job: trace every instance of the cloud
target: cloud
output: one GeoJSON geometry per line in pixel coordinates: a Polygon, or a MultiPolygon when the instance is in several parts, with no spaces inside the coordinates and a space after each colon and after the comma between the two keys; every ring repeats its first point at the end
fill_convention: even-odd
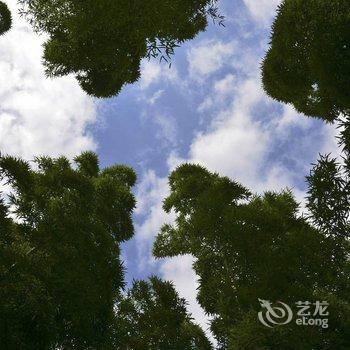
{"type": "Polygon", "coordinates": [[[275,15],[277,6],[281,3],[281,0],[244,0],[244,2],[250,13],[253,19],[259,22],[263,25],[269,24],[269,22],[274,15],[275,15]]]}
{"type": "Polygon", "coordinates": [[[312,162],[316,161],[319,152],[326,150],[334,152],[336,148],[334,140],[334,127],[321,123],[314,119],[298,114],[292,106],[278,104],[268,97],[262,89],[258,70],[255,76],[238,76],[228,73],[224,78],[218,77],[211,90],[197,108],[199,112],[211,115],[212,123],[203,131],[198,132],[192,140],[187,157],[183,159],[172,152],[167,159],[171,169],[183,162],[187,162],[201,164],[210,170],[229,177],[240,182],[250,189],[259,193],[269,190],[278,191],[287,187],[294,190],[298,199],[302,199],[302,188],[298,188],[303,178],[308,173],[312,162]],[[295,137],[300,139],[295,143],[295,137]],[[299,157],[302,151],[303,157],[299,157]]]}
{"type": "Polygon", "coordinates": [[[196,299],[196,291],[199,286],[196,275],[192,268],[193,259],[189,254],[184,256],[176,257],[171,259],[167,259],[161,266],[160,271],[165,279],[173,281],[180,296],[180,297],[185,298],[188,303],[188,310],[194,319],[210,337],[211,341],[215,341],[214,340],[209,331],[209,322],[210,320],[198,303],[196,299]]]}
{"type": "Polygon", "coordinates": [[[187,54],[187,60],[189,64],[189,73],[190,77],[196,80],[199,80],[210,75],[214,73],[223,67],[227,61],[232,55],[235,49],[235,44],[232,42],[225,43],[220,41],[206,40],[190,48],[187,54]]]}
{"type": "Polygon", "coordinates": [[[161,98],[164,93],[164,89],[163,91],[162,89],[157,91],[151,96],[152,97],[148,99],[148,103],[151,105],[153,105],[161,98]]]}
{"type": "Polygon", "coordinates": [[[144,61],[142,65],[142,69],[140,85],[141,89],[146,89],[152,84],[159,81],[159,80],[161,76],[161,67],[157,62],[151,61],[144,61]]]}
{"type": "Polygon", "coordinates": [[[172,63],[171,68],[165,61],[161,62],[156,59],[149,60],[144,58],[141,65],[141,77],[140,81],[139,86],[141,90],[147,90],[151,85],[156,84],[162,81],[173,82],[173,83],[178,81],[178,73],[175,64],[172,63]]]}
{"type": "Polygon", "coordinates": [[[156,135],[157,138],[166,145],[169,145],[174,147],[177,145],[178,141],[178,135],[176,122],[175,118],[167,114],[164,114],[156,113],[153,119],[154,123],[158,126],[158,129],[156,135]]]}
{"type": "Polygon", "coordinates": [[[13,15],[13,27],[8,33],[1,37],[0,54],[0,148],[2,152],[17,155],[29,159],[36,155],[49,155],[53,156],[64,155],[72,157],[83,150],[96,149],[96,144],[92,137],[87,131],[87,127],[96,121],[95,103],[80,88],[73,77],[47,79],[44,75],[44,69],[42,65],[42,45],[44,37],[34,33],[26,22],[17,15],[16,0],[10,0],[9,5],[13,15]]]}
{"type": "Polygon", "coordinates": [[[229,74],[220,80],[217,80],[214,84],[213,94],[207,96],[202,103],[198,106],[197,111],[200,113],[204,113],[209,111],[217,105],[218,101],[223,102],[228,98],[232,97],[233,90],[235,92],[236,82],[236,78],[233,74],[229,74]]]}
{"type": "MultiPolygon", "coordinates": [[[[219,111],[210,128],[207,132],[197,134],[191,145],[189,153],[189,157],[188,161],[204,165],[210,169],[231,177],[248,185],[253,185],[256,181],[256,174],[260,167],[260,163],[268,150],[269,143],[270,139],[268,133],[264,128],[261,122],[254,121],[251,115],[252,109],[265,98],[256,80],[248,80],[240,84],[240,88],[228,109],[223,109],[219,111]]],[[[224,95],[228,92],[223,91],[224,95]]]]}
{"type": "Polygon", "coordinates": [[[168,181],[167,178],[158,177],[153,170],[148,170],[144,175],[137,187],[136,191],[137,207],[135,213],[141,220],[141,224],[136,225],[135,230],[136,233],[135,238],[137,242],[139,265],[140,270],[146,270],[148,266],[156,264],[151,254],[154,237],[159,231],[162,225],[166,222],[174,222],[174,215],[169,215],[164,212],[162,207],[163,203],[163,199],[169,195],[168,181]]]}
{"type": "Polygon", "coordinates": [[[310,128],[312,125],[312,119],[305,116],[305,115],[301,116],[290,104],[286,105],[283,105],[283,113],[279,119],[278,122],[278,127],[277,132],[282,132],[283,130],[287,130],[289,127],[297,125],[302,128],[305,129],[310,128]]]}
{"type": "Polygon", "coordinates": [[[233,74],[229,74],[223,79],[219,80],[215,82],[214,87],[215,92],[221,95],[223,95],[225,96],[233,91],[235,87],[235,77],[233,74]]]}

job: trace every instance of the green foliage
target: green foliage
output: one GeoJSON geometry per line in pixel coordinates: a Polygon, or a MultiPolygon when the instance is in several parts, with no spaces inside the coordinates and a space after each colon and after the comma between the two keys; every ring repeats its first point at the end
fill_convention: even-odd
{"type": "Polygon", "coordinates": [[[116,334],[116,345],[115,349],[150,350],[211,350],[212,348],[204,333],[199,326],[193,323],[191,318],[186,311],[186,304],[185,300],[179,297],[172,284],[161,280],[154,276],[148,281],[138,281],[134,282],[132,287],[124,298],[118,305],[116,309],[116,322],[115,326],[116,334]]]}
{"type": "MultiPolygon", "coordinates": [[[[314,225],[324,232],[328,237],[332,237],[332,259],[337,262],[338,269],[333,272],[333,277],[336,282],[332,288],[337,291],[338,298],[332,296],[341,313],[342,309],[341,305],[344,305],[344,309],[349,311],[350,287],[350,262],[349,258],[350,254],[350,186],[350,141],[349,128],[344,125],[340,140],[340,145],[343,149],[343,160],[338,160],[329,156],[322,156],[311,171],[307,179],[309,185],[307,203],[307,208],[311,214],[310,219],[314,225]],[[343,304],[346,299],[348,304],[343,304]]],[[[350,317],[346,315],[345,319],[339,317],[338,321],[349,322],[350,317]]],[[[348,331],[347,336],[350,343],[350,335],[348,331]]],[[[348,324],[346,329],[350,329],[348,324]]],[[[345,121],[344,124],[349,122],[345,121]]]]}
{"type": "Polygon", "coordinates": [[[11,28],[12,22],[12,18],[11,13],[7,5],[2,1],[0,1],[0,36],[6,32],[11,28]]]}
{"type": "Polygon", "coordinates": [[[300,300],[317,300],[321,293],[340,299],[344,304],[349,305],[349,279],[339,278],[348,268],[344,259],[334,259],[334,252],[338,250],[337,243],[323,232],[310,225],[306,219],[298,215],[298,205],[289,191],[278,193],[267,192],[262,196],[252,196],[247,189],[227,178],[209,172],[200,166],[185,164],[172,173],[169,179],[171,192],[164,202],[164,208],[167,212],[174,211],[177,215],[175,224],[164,226],[155,241],[154,250],[155,257],[165,257],[191,253],[195,258],[194,268],[199,278],[198,301],[204,309],[213,319],[211,328],[219,343],[219,349],[272,349],[331,349],[325,346],[336,333],[341,342],[346,336],[344,323],[339,325],[339,311],[334,315],[336,319],[327,332],[310,327],[285,326],[285,330],[272,333],[269,329],[258,324],[257,315],[260,308],[258,298],[275,301],[280,300],[290,304],[300,300]]]}
{"type": "Polygon", "coordinates": [[[334,121],[340,113],[350,115],[350,94],[349,90],[350,70],[350,9],[348,0],[284,0],[278,10],[277,17],[272,28],[271,46],[263,63],[263,82],[266,92],[272,97],[279,101],[293,104],[298,111],[312,117],[318,117],[330,122],[334,121]]]}
{"type": "Polygon", "coordinates": [[[287,327],[284,326],[268,329],[257,320],[257,310],[252,310],[244,315],[240,321],[232,330],[230,337],[230,343],[228,349],[231,350],[301,350],[325,349],[321,347],[319,334],[316,328],[308,327],[308,329],[292,324],[287,327]]]}
{"type": "Polygon", "coordinates": [[[350,176],[350,169],[340,164],[335,158],[331,158],[328,154],[327,156],[322,156],[311,172],[308,178],[309,184],[308,208],[312,215],[311,217],[315,224],[317,225],[330,235],[333,235],[338,238],[350,238],[350,176]]]}
{"type": "Polygon", "coordinates": [[[156,0],[146,1],[124,0],[113,1],[107,0],[98,1],[94,0],[77,1],[69,0],[19,0],[23,7],[22,12],[30,21],[38,32],[45,32],[49,34],[49,38],[45,45],[44,59],[47,76],[61,76],[71,73],[75,74],[82,88],[90,95],[101,97],[109,97],[118,94],[124,84],[134,83],[140,76],[140,63],[143,58],[158,57],[168,60],[173,53],[175,48],[184,42],[193,38],[206,28],[208,15],[221,23],[222,18],[218,13],[216,5],[217,0],[156,0]]]}
{"type": "Polygon", "coordinates": [[[324,231],[327,235],[331,236],[340,243],[350,239],[350,134],[349,119],[345,118],[338,127],[341,129],[339,140],[339,146],[341,150],[342,157],[341,161],[328,155],[320,157],[319,161],[315,164],[307,178],[308,182],[308,199],[307,206],[311,214],[310,218],[317,227],[324,231]]]}
{"type": "Polygon", "coordinates": [[[50,295],[47,294],[45,284],[34,271],[37,270],[45,274],[45,261],[43,261],[44,256],[37,254],[33,256],[33,249],[29,241],[25,239],[21,233],[19,227],[15,224],[7,217],[8,211],[8,207],[1,203],[0,214],[0,313],[0,348],[12,350],[19,349],[47,349],[51,342],[51,333],[50,328],[55,326],[54,316],[55,306],[50,295]]]}
{"type": "Polygon", "coordinates": [[[120,253],[119,244],[133,236],[131,214],[136,202],[130,190],[135,181],[135,175],[131,169],[120,166],[116,166],[100,170],[97,157],[94,153],[84,153],[76,158],[76,167],[72,168],[70,162],[64,157],[53,159],[45,157],[35,159],[36,171],[27,162],[11,157],[0,157],[0,171],[1,179],[7,182],[13,190],[7,206],[0,204],[0,339],[1,349],[108,349],[112,342],[112,325],[114,318],[113,305],[120,296],[120,290],[123,286],[123,268],[119,257],[120,253]]]}

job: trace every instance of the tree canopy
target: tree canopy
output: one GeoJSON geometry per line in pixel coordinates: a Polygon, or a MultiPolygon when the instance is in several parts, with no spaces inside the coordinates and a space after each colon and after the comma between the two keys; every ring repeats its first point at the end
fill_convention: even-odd
{"type": "Polygon", "coordinates": [[[271,45],[264,60],[262,70],[264,88],[269,95],[279,101],[292,104],[300,112],[312,117],[318,117],[330,122],[334,121],[340,114],[350,115],[350,93],[349,89],[350,73],[350,9],[348,0],[334,0],[330,1],[322,0],[284,0],[278,9],[277,16],[272,28],[271,45]]]}
{"type": "MultiPolygon", "coordinates": [[[[169,176],[170,194],[164,201],[164,211],[176,213],[175,223],[164,225],[155,240],[153,252],[159,258],[190,254],[194,257],[193,267],[198,277],[198,301],[210,319],[211,329],[220,350],[348,350],[350,342],[350,94],[350,9],[348,0],[283,0],[272,28],[271,45],[263,62],[262,75],[265,91],[278,101],[292,104],[299,112],[331,122],[340,120],[342,160],[322,155],[307,177],[306,215],[301,215],[299,206],[290,190],[256,195],[240,184],[198,165],[182,164],[169,176]],[[294,304],[299,301],[329,301],[329,327],[298,327],[295,322],[271,329],[258,322],[261,299],[294,304]]],[[[0,194],[0,349],[11,350],[211,350],[212,346],[204,332],[193,320],[186,307],[186,302],[176,291],[172,283],[153,276],[147,281],[136,281],[125,293],[124,268],[120,256],[120,245],[134,236],[132,214],[136,201],[131,191],[137,177],[130,167],[117,165],[101,169],[96,153],[84,152],[71,162],[66,158],[38,157],[33,164],[18,158],[0,155],[0,181],[10,186],[10,194],[0,194]]],[[[48,34],[48,39],[44,45],[44,62],[48,77],[74,74],[84,90],[92,96],[109,97],[119,93],[122,87],[139,79],[141,59],[146,58],[169,59],[175,48],[205,29],[209,18],[222,21],[217,8],[217,0],[120,0],[116,1],[68,0],[19,0],[23,13],[38,32],[48,34]]],[[[0,36],[11,27],[11,14],[6,4],[0,0],[0,36]]]]}
{"type": "Polygon", "coordinates": [[[1,179],[7,182],[13,190],[6,203],[0,204],[0,330],[1,349],[107,349],[111,342],[114,315],[113,308],[124,284],[122,264],[120,260],[120,243],[130,238],[133,234],[131,214],[136,202],[130,190],[136,180],[134,172],[130,168],[122,166],[113,166],[100,170],[97,157],[94,153],[84,153],[75,159],[76,166],[72,167],[69,161],[64,157],[53,159],[44,157],[35,159],[35,170],[26,162],[20,159],[4,156],[0,158],[0,171],[1,179]]]}
{"type": "MultiPolygon", "coordinates": [[[[326,344],[331,343],[333,348],[345,349],[345,344],[349,344],[349,333],[347,329],[349,317],[349,278],[344,279],[345,272],[349,267],[346,258],[348,248],[342,238],[342,248],[339,250],[338,242],[304,218],[298,215],[298,206],[289,190],[278,193],[268,192],[261,196],[254,196],[243,186],[224,177],[209,172],[200,166],[186,164],[181,166],[171,174],[169,181],[171,192],[164,202],[164,209],[169,213],[172,209],[177,215],[175,225],[164,225],[155,242],[154,253],[157,258],[188,254],[192,254],[195,259],[194,268],[199,278],[198,301],[207,313],[213,318],[211,328],[219,343],[219,349],[286,349],[295,350],[328,349],[326,344]],[[291,304],[301,300],[314,300],[324,295],[340,301],[332,306],[334,320],[327,332],[310,327],[299,327],[291,325],[271,331],[257,322],[257,316],[260,306],[257,299],[280,300],[291,304]],[[346,316],[343,320],[338,316],[345,312],[346,316]],[[338,303],[344,306],[337,308],[338,303]]],[[[315,170],[313,179],[317,177],[317,168],[315,170]]],[[[316,180],[312,182],[319,188],[316,180]]],[[[315,193],[311,186],[310,193],[315,193]]]]}
{"type": "Polygon", "coordinates": [[[54,159],[46,157],[37,158],[32,167],[28,162],[9,156],[0,156],[0,180],[10,186],[12,192],[0,199],[0,347],[9,350],[104,349],[157,350],[211,350],[212,346],[201,328],[193,322],[186,308],[186,301],[179,297],[172,284],[153,276],[149,281],[136,281],[124,295],[124,271],[120,257],[120,243],[130,239],[134,233],[131,216],[135,203],[131,189],[137,178],[130,168],[116,165],[101,170],[95,153],[87,152],[75,158],[74,166],[64,157],[54,159]]]}
{"type": "Polygon", "coordinates": [[[133,83],[140,78],[140,61],[146,57],[161,57],[167,59],[173,54],[174,48],[184,42],[193,38],[207,27],[208,16],[221,22],[222,18],[218,13],[216,5],[217,0],[158,0],[146,1],[124,0],[114,1],[104,0],[100,1],[90,0],[81,1],[67,0],[19,0],[23,7],[22,12],[27,17],[38,32],[44,32],[50,35],[44,46],[44,62],[48,76],[61,76],[71,73],[75,74],[82,88],[90,95],[101,97],[109,97],[118,94],[124,84],[133,83]]]}
{"type": "Polygon", "coordinates": [[[6,32],[11,28],[12,22],[12,18],[11,13],[7,5],[2,1],[0,1],[0,35],[4,34],[6,32]]]}
{"type": "Polygon", "coordinates": [[[135,281],[125,297],[117,304],[115,329],[116,333],[116,345],[115,349],[126,350],[124,349],[141,350],[211,350],[212,346],[206,337],[202,329],[196,324],[192,320],[186,309],[186,301],[179,297],[172,283],[163,281],[157,277],[152,276],[149,281],[135,281]]]}

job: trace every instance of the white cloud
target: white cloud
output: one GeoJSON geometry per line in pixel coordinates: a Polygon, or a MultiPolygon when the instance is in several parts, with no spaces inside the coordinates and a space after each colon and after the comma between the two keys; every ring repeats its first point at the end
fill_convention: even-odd
{"type": "Polygon", "coordinates": [[[241,84],[234,101],[228,108],[220,111],[214,121],[211,128],[207,132],[198,134],[192,143],[189,154],[189,162],[202,164],[210,169],[240,181],[248,185],[253,185],[256,181],[256,174],[260,167],[260,163],[268,149],[270,139],[268,134],[259,122],[254,121],[251,116],[251,109],[264,99],[264,96],[257,81],[252,80],[248,80],[241,84]]]}
{"type": "MultiPolygon", "coordinates": [[[[155,212],[155,205],[161,205],[158,200],[163,198],[169,194],[167,187],[167,178],[162,179],[156,175],[155,171],[149,169],[144,175],[140,182],[137,186],[137,206],[135,212],[136,214],[141,216],[145,215],[149,217],[153,213],[155,212]]],[[[138,230],[138,232],[141,236],[148,237],[153,234],[154,230],[144,229],[146,230],[138,230]]],[[[151,225],[157,229],[159,226],[159,224],[151,225]]]]}
{"type": "Polygon", "coordinates": [[[223,79],[219,80],[215,82],[214,87],[215,92],[221,95],[224,95],[231,94],[235,88],[236,84],[235,83],[235,77],[233,74],[229,74],[223,79]]]}
{"type": "Polygon", "coordinates": [[[172,63],[171,67],[165,62],[160,62],[156,59],[150,60],[144,59],[141,65],[141,77],[140,81],[139,86],[141,90],[145,90],[149,88],[153,84],[159,83],[162,80],[170,82],[178,82],[178,73],[175,64],[172,63]]]}
{"type": "MultiPolygon", "coordinates": [[[[154,134],[155,137],[158,141],[158,147],[163,148],[170,147],[168,146],[176,147],[178,143],[179,139],[178,134],[178,128],[176,118],[171,115],[168,111],[150,111],[145,109],[140,113],[141,119],[142,124],[154,124],[156,127],[154,134]]],[[[144,98],[141,100],[148,102],[148,100],[144,98]]]]}
{"type": "Polygon", "coordinates": [[[1,38],[0,53],[0,148],[2,152],[13,154],[27,158],[44,154],[54,156],[63,154],[71,157],[83,150],[97,148],[94,140],[86,131],[87,126],[96,121],[95,107],[91,98],[87,97],[78,85],[73,77],[68,77],[52,79],[47,79],[44,75],[44,69],[42,65],[42,43],[44,38],[35,34],[24,20],[17,15],[16,0],[10,0],[9,4],[14,18],[13,28],[1,38]]]}
{"type": "Polygon", "coordinates": [[[227,99],[231,99],[233,94],[237,88],[236,83],[236,78],[233,74],[229,74],[222,79],[215,82],[214,85],[213,93],[207,96],[202,103],[198,106],[197,111],[200,113],[204,113],[210,111],[214,107],[220,102],[223,103],[227,97],[227,99]]]}
{"type": "Polygon", "coordinates": [[[244,2],[248,9],[251,15],[255,20],[260,22],[263,24],[267,24],[274,16],[275,15],[277,6],[281,3],[281,0],[244,0],[244,2]]]}
{"type": "Polygon", "coordinates": [[[259,77],[250,77],[238,79],[229,73],[225,78],[217,80],[213,85],[213,89],[200,105],[199,111],[212,115],[212,124],[208,129],[197,134],[192,141],[187,159],[179,159],[174,152],[168,157],[168,165],[178,165],[182,162],[198,163],[214,171],[240,182],[251,190],[261,193],[268,190],[279,190],[288,187],[294,190],[299,200],[304,196],[297,187],[295,181],[300,180],[308,173],[312,162],[316,161],[319,151],[317,147],[321,146],[321,154],[326,150],[333,152],[337,150],[334,135],[334,127],[325,124],[321,127],[316,120],[299,114],[289,105],[282,105],[276,116],[277,106],[263,91],[259,77]],[[289,160],[295,164],[294,168],[282,161],[274,162],[269,159],[271,152],[275,150],[277,140],[281,144],[295,139],[296,128],[303,132],[304,136],[300,135],[298,142],[293,142],[294,147],[281,150],[289,160]],[[308,137],[308,130],[313,131],[318,124],[319,132],[308,137]],[[308,150],[308,156],[300,157],[300,149],[308,150]]]}
{"type": "Polygon", "coordinates": [[[280,132],[284,130],[288,129],[288,127],[297,125],[302,128],[306,129],[312,126],[313,119],[312,121],[312,119],[305,116],[301,116],[292,106],[292,105],[287,104],[289,105],[283,105],[283,113],[279,119],[278,122],[277,131],[280,132]]]}
{"type": "Polygon", "coordinates": [[[166,145],[176,146],[178,142],[178,138],[176,120],[175,118],[167,114],[164,114],[156,113],[153,118],[154,123],[158,126],[158,130],[156,134],[156,137],[166,145]]]}
{"type": "Polygon", "coordinates": [[[189,71],[190,77],[196,80],[199,80],[221,69],[234,52],[235,48],[235,44],[231,42],[226,43],[218,41],[214,41],[204,41],[195,46],[191,47],[187,54],[187,60],[189,64],[189,71]]]}
{"type": "Polygon", "coordinates": [[[209,327],[209,319],[208,317],[198,303],[196,299],[196,291],[199,286],[196,275],[192,268],[193,259],[189,254],[184,256],[176,257],[171,259],[167,259],[162,265],[160,271],[165,279],[173,281],[180,296],[180,297],[185,298],[188,303],[188,310],[197,323],[209,334],[212,342],[214,340],[210,333],[209,327]]]}
{"type": "Polygon", "coordinates": [[[146,89],[152,84],[159,81],[161,74],[161,67],[157,62],[153,61],[144,61],[142,67],[141,74],[141,78],[140,85],[141,89],[146,89]]]}
{"type": "Polygon", "coordinates": [[[153,170],[148,170],[144,175],[136,190],[137,207],[134,213],[140,217],[145,217],[141,225],[136,225],[135,230],[136,234],[135,238],[137,242],[139,263],[139,267],[141,271],[146,269],[150,265],[154,265],[154,259],[151,253],[154,237],[159,231],[162,225],[166,222],[174,222],[174,215],[169,215],[164,212],[162,207],[164,198],[169,195],[168,181],[167,178],[159,178],[153,170]]]}
{"type": "Polygon", "coordinates": [[[323,128],[323,137],[325,140],[325,142],[319,153],[323,155],[327,154],[331,154],[334,157],[338,157],[336,158],[341,159],[341,149],[338,144],[339,144],[339,130],[336,125],[329,125],[329,124],[323,128]]]}
{"type": "Polygon", "coordinates": [[[155,92],[151,97],[152,98],[149,98],[148,102],[150,105],[154,105],[162,96],[164,94],[164,90],[159,90],[155,92]]]}

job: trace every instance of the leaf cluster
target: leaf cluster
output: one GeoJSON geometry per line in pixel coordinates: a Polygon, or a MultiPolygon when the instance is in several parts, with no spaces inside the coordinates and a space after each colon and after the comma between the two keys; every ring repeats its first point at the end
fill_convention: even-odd
{"type": "Polygon", "coordinates": [[[349,115],[350,107],[350,94],[349,90],[350,70],[350,9],[348,0],[334,0],[330,1],[322,0],[284,0],[279,7],[275,21],[272,27],[271,46],[267,53],[262,66],[262,77],[265,90],[270,96],[279,101],[292,104],[298,111],[308,116],[321,118],[328,122],[332,122],[341,114],[349,115]]]}
{"type": "Polygon", "coordinates": [[[97,1],[93,0],[78,1],[72,0],[20,0],[22,7],[21,13],[26,17],[37,31],[47,33],[49,38],[44,45],[44,61],[47,75],[51,77],[75,74],[82,88],[90,95],[98,97],[110,97],[118,94],[124,84],[132,84],[140,78],[140,63],[143,58],[158,57],[162,60],[169,60],[175,48],[184,42],[193,38],[207,27],[207,18],[210,17],[222,24],[223,18],[218,12],[216,4],[217,0],[167,0],[163,1],[155,0],[146,1],[134,0],[120,0],[116,1],[104,0],[97,1]]]}
{"type": "Polygon", "coordinates": [[[135,281],[125,297],[117,304],[116,311],[116,321],[115,328],[117,345],[114,349],[151,350],[211,350],[212,346],[206,337],[202,329],[196,324],[192,320],[186,309],[187,303],[183,298],[180,298],[173,285],[169,282],[162,281],[157,277],[153,276],[147,281],[135,281]]]}
{"type": "Polygon", "coordinates": [[[11,27],[12,23],[12,16],[10,11],[7,5],[2,1],[0,1],[0,36],[7,32],[11,27]]]}
{"type": "MultiPolygon", "coordinates": [[[[298,215],[298,205],[289,190],[278,193],[268,192],[261,196],[254,196],[246,189],[236,182],[208,171],[201,166],[186,164],[176,169],[171,175],[169,181],[171,192],[164,202],[164,208],[167,212],[174,211],[176,215],[175,225],[164,225],[157,237],[154,246],[154,253],[157,258],[189,254],[195,257],[194,269],[199,278],[198,301],[212,319],[211,328],[218,341],[219,349],[264,349],[263,344],[270,350],[279,349],[314,349],[317,344],[321,344],[319,349],[328,349],[325,345],[329,340],[332,330],[326,335],[321,331],[287,327],[284,333],[271,335],[268,328],[259,326],[256,315],[260,309],[257,299],[280,300],[292,304],[299,300],[316,300],[322,291],[349,303],[349,279],[344,277],[347,264],[346,255],[350,250],[345,248],[345,240],[342,251],[338,249],[338,243],[324,231],[310,224],[307,219],[298,215]],[[309,343],[302,342],[299,347],[292,348],[293,340],[299,338],[294,334],[310,338],[309,343]],[[250,338],[241,330],[246,327],[250,338]],[[260,338],[253,341],[256,334],[260,334],[260,338]],[[254,313],[255,319],[251,318],[254,313]]],[[[344,331],[346,325],[333,322],[333,333],[338,331],[337,326],[344,331]]]]}
{"type": "Polygon", "coordinates": [[[130,238],[133,234],[131,214],[135,206],[135,201],[131,191],[136,179],[134,172],[129,167],[115,166],[100,170],[96,154],[88,152],[77,157],[75,167],[64,157],[56,159],[44,157],[35,159],[35,169],[27,162],[17,158],[2,156],[0,160],[0,178],[13,188],[6,205],[1,204],[0,271],[1,297],[0,310],[0,339],[7,349],[102,349],[111,341],[111,323],[114,317],[113,306],[124,284],[122,264],[120,260],[120,243],[130,238]]]}

